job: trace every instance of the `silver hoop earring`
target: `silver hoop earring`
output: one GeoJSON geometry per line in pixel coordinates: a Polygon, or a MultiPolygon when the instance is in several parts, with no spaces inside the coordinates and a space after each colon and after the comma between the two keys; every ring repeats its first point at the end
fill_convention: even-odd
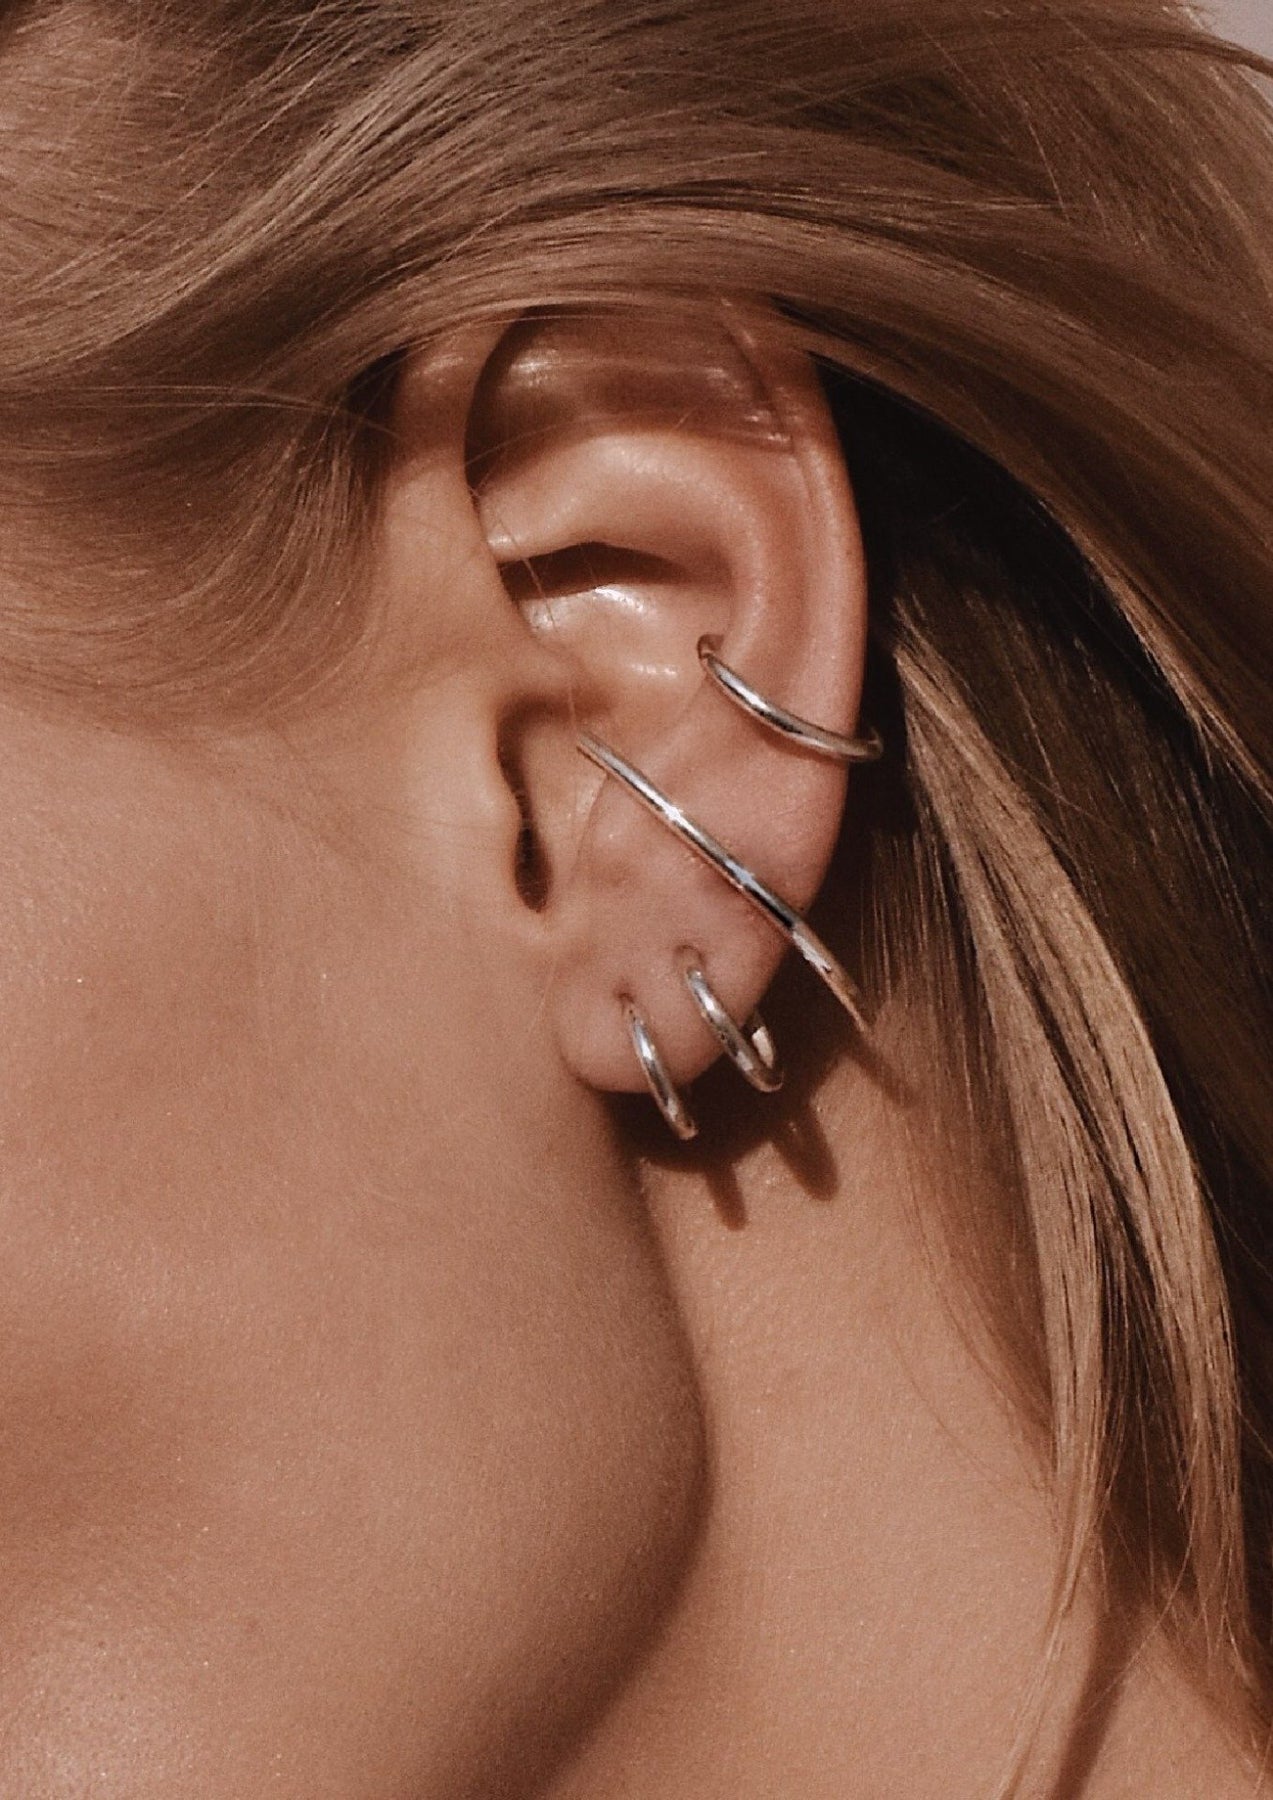
{"type": "Polygon", "coordinates": [[[595,737],[585,734],[578,737],[577,748],[592,763],[614,779],[748,901],[782,935],[827,986],[863,1035],[867,1028],[859,996],[846,971],[803,917],[631,764],[595,737]]]}
{"type": "Polygon", "coordinates": [[[620,997],[634,1050],[651,1095],[667,1125],[681,1141],[689,1141],[697,1136],[698,1126],[680,1094],[654,1041],[646,1020],[629,996],[620,997]]]}
{"type": "Polygon", "coordinates": [[[882,738],[873,730],[859,738],[836,732],[803,719],[764,697],[718,657],[720,638],[705,636],[698,641],[697,652],[705,672],[723,694],[750,716],[784,739],[820,756],[848,764],[872,762],[879,759],[883,751],[882,738]]]}
{"type": "Polygon", "coordinates": [[[769,1094],[781,1088],[783,1079],[773,1038],[758,1011],[754,1012],[744,1026],[740,1027],[721,1001],[703,973],[699,959],[694,951],[687,951],[683,973],[688,989],[701,1015],[741,1075],[757,1090],[769,1094]]]}

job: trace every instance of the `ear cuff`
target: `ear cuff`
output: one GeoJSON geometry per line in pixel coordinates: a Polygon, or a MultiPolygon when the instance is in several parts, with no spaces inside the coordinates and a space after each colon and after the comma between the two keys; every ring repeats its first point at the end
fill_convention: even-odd
{"type": "MultiPolygon", "coordinates": [[[[803,917],[640,771],[599,739],[583,733],[576,742],[580,752],[626,791],[743,896],[776,929],[820,977],[848,1013],[856,1029],[865,1034],[866,1024],[858,992],[845,970],[803,917]]],[[[884,748],[878,734],[852,738],[807,721],[766,699],[718,657],[718,640],[705,636],[698,643],[698,656],[708,678],[729,700],[784,740],[819,756],[848,764],[878,760],[884,748]]],[[[683,973],[688,990],[703,1018],[741,1074],[760,1092],[773,1093],[783,1082],[772,1036],[757,1012],[741,1027],[728,1011],[703,973],[701,953],[688,947],[682,951],[683,973]]],[[[629,994],[619,996],[636,1056],[649,1090],[669,1128],[684,1142],[697,1135],[697,1124],[676,1087],[644,1017],[629,994]]]]}
{"type": "Polygon", "coordinates": [[[719,658],[719,638],[704,636],[698,641],[697,652],[702,667],[720,691],[742,710],[785,740],[824,758],[848,764],[872,762],[882,757],[883,745],[879,733],[873,730],[862,737],[844,735],[803,719],[764,697],[719,658]]]}

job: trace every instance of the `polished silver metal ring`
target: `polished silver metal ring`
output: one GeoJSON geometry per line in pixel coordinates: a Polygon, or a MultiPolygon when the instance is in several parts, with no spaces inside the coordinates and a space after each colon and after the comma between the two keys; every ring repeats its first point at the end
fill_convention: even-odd
{"type": "Polygon", "coordinates": [[[741,1075],[759,1092],[774,1093],[782,1086],[783,1079],[773,1038],[758,1011],[754,1011],[744,1026],[739,1026],[704,975],[699,954],[687,948],[682,954],[684,979],[701,1015],[741,1075]]]}
{"type": "Polygon", "coordinates": [[[597,738],[583,733],[577,740],[577,747],[586,758],[615,780],[746,899],[782,935],[827,986],[863,1034],[868,1028],[857,989],[835,956],[802,916],[688,815],[641,772],[597,738]]]}
{"type": "Polygon", "coordinates": [[[654,1041],[647,1022],[631,998],[625,995],[620,998],[634,1049],[650,1092],[666,1123],[680,1140],[689,1141],[697,1136],[698,1126],[680,1094],[654,1041]]]}
{"type": "Polygon", "coordinates": [[[719,638],[704,635],[698,642],[697,651],[702,667],[722,693],[748,714],[784,739],[821,756],[844,763],[865,763],[878,760],[883,752],[882,738],[873,730],[860,738],[836,732],[799,717],[761,695],[719,657],[719,638]]]}

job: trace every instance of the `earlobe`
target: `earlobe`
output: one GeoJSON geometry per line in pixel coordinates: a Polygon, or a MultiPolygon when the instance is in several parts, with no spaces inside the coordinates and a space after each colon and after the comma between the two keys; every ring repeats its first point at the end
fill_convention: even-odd
{"type": "Polygon", "coordinates": [[[846,759],[871,752],[852,738],[865,652],[865,573],[856,517],[836,433],[812,366],[784,346],[774,322],[727,308],[713,318],[560,318],[522,322],[502,343],[479,382],[468,430],[469,468],[485,539],[529,628],[568,676],[574,714],[540,722],[541,735],[585,739],[594,775],[580,806],[579,777],[565,781],[561,751],[524,764],[530,810],[553,878],[538,918],[556,969],[551,1001],[563,1054],[582,1079],[608,1090],[686,1083],[725,1049],[758,1086],[775,1085],[754,1011],[790,941],[853,1004],[847,979],[798,916],[822,881],[842,820],[846,759]],[[629,768],[750,874],[753,890],[727,877],[616,773],[629,768]],[[814,721],[825,741],[801,740],[800,721],[814,721]]]}

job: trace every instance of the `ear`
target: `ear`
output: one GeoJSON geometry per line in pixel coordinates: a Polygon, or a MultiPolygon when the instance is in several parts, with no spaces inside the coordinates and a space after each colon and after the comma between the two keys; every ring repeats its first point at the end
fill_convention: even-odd
{"type": "Polygon", "coordinates": [[[723,302],[715,313],[526,319],[507,332],[476,378],[467,424],[467,463],[481,534],[528,631],[558,664],[570,705],[545,704],[540,686],[500,723],[505,766],[517,784],[535,845],[536,879],[522,890],[554,965],[550,1002],[563,1055],[581,1078],[600,1089],[639,1090],[643,1084],[620,1000],[626,994],[640,1007],[674,1080],[690,1080],[720,1053],[685,985],[683,952],[691,947],[727,1009],[745,1020],[770,984],[785,947],[771,926],[628,795],[576,754],[577,732],[588,730],[617,750],[798,910],[819,889],[838,835],[846,793],[843,769],[783,743],[732,704],[705,678],[696,647],[705,633],[719,638],[721,658],[782,707],[842,732],[854,729],[865,655],[866,585],[860,534],[837,436],[815,370],[768,315],[723,302]]]}

